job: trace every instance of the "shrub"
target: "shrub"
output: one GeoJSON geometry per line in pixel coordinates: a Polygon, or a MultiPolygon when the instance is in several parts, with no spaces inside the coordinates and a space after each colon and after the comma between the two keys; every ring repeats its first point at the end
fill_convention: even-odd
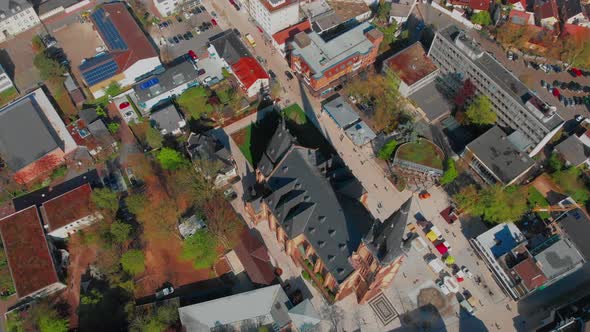
{"type": "Polygon", "coordinates": [[[310,281],[311,281],[311,277],[309,273],[305,270],[303,270],[301,274],[304,279],[310,281]]]}
{"type": "Polygon", "coordinates": [[[388,160],[392,157],[391,156],[398,144],[396,140],[392,139],[383,145],[383,146],[378,153],[378,158],[384,160],[388,160]]]}

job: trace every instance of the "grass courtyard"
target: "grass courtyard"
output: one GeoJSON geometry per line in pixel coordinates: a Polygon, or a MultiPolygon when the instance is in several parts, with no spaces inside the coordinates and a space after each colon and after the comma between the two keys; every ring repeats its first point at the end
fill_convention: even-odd
{"type": "Polygon", "coordinates": [[[443,170],[443,155],[439,148],[429,141],[421,138],[419,141],[407,143],[400,146],[397,151],[395,158],[398,159],[407,161],[433,168],[443,170]]]}

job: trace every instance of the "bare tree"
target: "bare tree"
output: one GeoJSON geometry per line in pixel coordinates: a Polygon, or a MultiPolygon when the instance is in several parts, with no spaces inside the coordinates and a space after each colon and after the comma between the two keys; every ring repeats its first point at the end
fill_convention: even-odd
{"type": "Polygon", "coordinates": [[[320,314],[323,319],[330,321],[335,331],[339,331],[340,329],[341,322],[344,318],[344,312],[341,308],[336,305],[326,305],[322,307],[320,314]]]}

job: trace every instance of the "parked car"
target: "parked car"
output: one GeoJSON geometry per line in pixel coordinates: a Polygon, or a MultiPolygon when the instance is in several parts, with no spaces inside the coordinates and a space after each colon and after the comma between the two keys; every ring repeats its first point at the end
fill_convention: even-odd
{"type": "Polygon", "coordinates": [[[211,23],[215,26],[219,25],[218,24],[216,20],[217,19],[211,19],[211,23]]]}
{"type": "Polygon", "coordinates": [[[469,279],[473,279],[474,277],[473,273],[467,268],[467,267],[463,266],[462,265],[461,270],[469,279]]]}
{"type": "Polygon", "coordinates": [[[178,44],[180,41],[178,37],[176,36],[174,36],[173,39],[174,43],[178,44]]]}
{"type": "Polygon", "coordinates": [[[179,33],[176,37],[180,40],[184,40],[184,37],[180,34],[179,33]]]}
{"type": "Polygon", "coordinates": [[[212,11],[211,14],[212,17],[216,18],[217,16],[216,12],[214,11],[212,11]]]}
{"type": "Polygon", "coordinates": [[[170,36],[167,40],[169,44],[174,44],[175,42],[173,38],[171,37],[170,36]]]}
{"type": "Polygon", "coordinates": [[[575,117],[575,121],[580,122],[582,122],[584,119],[584,117],[580,115],[576,115],[575,117]]]}
{"type": "Polygon", "coordinates": [[[194,37],[194,36],[191,31],[187,31],[186,35],[187,34],[190,40],[191,39],[194,37]]]}
{"type": "Polygon", "coordinates": [[[188,52],[188,56],[193,60],[197,60],[198,58],[198,57],[194,51],[193,50],[189,50],[188,52]]]}
{"type": "Polygon", "coordinates": [[[449,289],[447,287],[441,280],[437,280],[436,283],[440,290],[443,294],[444,295],[449,295],[450,293],[449,289]]]}
{"type": "Polygon", "coordinates": [[[290,71],[285,71],[285,74],[288,79],[289,80],[295,79],[294,78],[294,77],[290,71]]]}
{"type": "Polygon", "coordinates": [[[269,70],[268,73],[271,78],[271,79],[276,80],[276,74],[271,70],[269,70]]]}
{"type": "Polygon", "coordinates": [[[170,286],[162,289],[155,294],[156,299],[159,299],[169,295],[173,293],[174,291],[174,287],[170,286]]]}
{"type": "Polygon", "coordinates": [[[540,83],[542,87],[546,87],[547,85],[547,83],[543,80],[541,80],[540,83]]]}
{"type": "Polygon", "coordinates": [[[199,76],[200,76],[206,73],[205,69],[202,68],[198,70],[197,73],[199,76]]]}
{"type": "Polygon", "coordinates": [[[119,104],[119,109],[123,110],[124,109],[130,106],[130,103],[126,101],[119,104]]]}

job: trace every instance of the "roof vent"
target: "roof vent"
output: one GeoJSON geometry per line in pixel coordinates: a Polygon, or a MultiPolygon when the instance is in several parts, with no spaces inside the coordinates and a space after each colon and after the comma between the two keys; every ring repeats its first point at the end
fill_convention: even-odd
{"type": "Polygon", "coordinates": [[[328,260],[330,261],[334,261],[335,260],[335,256],[333,255],[328,255],[328,260]]]}
{"type": "Polygon", "coordinates": [[[283,173],[287,173],[288,170],[288,166],[284,166],[282,167],[283,173]]]}
{"type": "Polygon", "coordinates": [[[313,234],[314,232],[315,234],[315,229],[316,231],[315,227],[308,227],[308,231],[313,234]]]}
{"type": "Polygon", "coordinates": [[[318,219],[320,222],[320,223],[324,223],[326,221],[326,217],[324,216],[319,216],[318,219]]]}
{"type": "Polygon", "coordinates": [[[330,236],[334,236],[336,232],[334,229],[330,229],[329,228],[328,233],[330,236]]]}
{"type": "Polygon", "coordinates": [[[337,268],[336,271],[339,275],[342,275],[344,273],[344,269],[342,268],[337,268]]]}
{"type": "Polygon", "coordinates": [[[294,186],[295,189],[300,189],[301,188],[301,184],[297,182],[296,182],[294,186]]]}
{"type": "Polygon", "coordinates": [[[346,248],[346,244],[342,243],[341,242],[338,246],[340,250],[344,251],[346,248]]]}
{"type": "Polygon", "coordinates": [[[311,201],[310,200],[310,196],[309,195],[305,195],[304,197],[304,201],[307,202],[311,201]]]}
{"type": "Polygon", "coordinates": [[[326,242],[322,240],[321,240],[317,242],[318,246],[321,248],[323,248],[325,246],[326,242]]]}

